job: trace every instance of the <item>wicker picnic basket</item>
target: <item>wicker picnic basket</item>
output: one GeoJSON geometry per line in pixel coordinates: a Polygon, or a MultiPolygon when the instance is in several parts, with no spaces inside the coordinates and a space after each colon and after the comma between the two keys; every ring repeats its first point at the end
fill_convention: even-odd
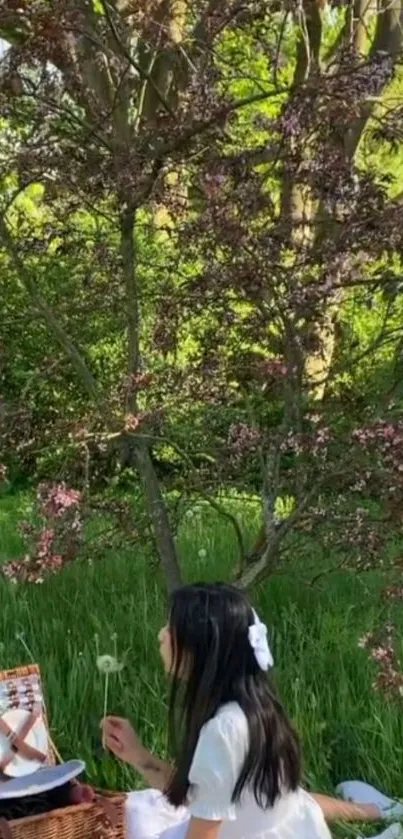
{"type": "MultiPolygon", "coordinates": [[[[97,791],[94,801],[90,803],[77,804],[42,814],[11,821],[0,820],[0,839],[124,839],[125,833],[125,794],[97,791]]],[[[12,670],[0,672],[0,688],[7,697],[10,709],[22,707],[31,710],[40,690],[43,718],[48,729],[46,707],[43,697],[40,672],[37,664],[12,670]]],[[[58,760],[49,735],[49,749],[47,762],[54,765],[58,760]]]]}

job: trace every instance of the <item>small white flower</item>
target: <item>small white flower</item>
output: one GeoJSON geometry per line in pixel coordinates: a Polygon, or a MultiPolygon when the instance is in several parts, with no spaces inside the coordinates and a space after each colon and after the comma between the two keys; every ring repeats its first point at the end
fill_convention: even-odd
{"type": "Polygon", "coordinates": [[[201,548],[198,553],[199,558],[202,560],[206,559],[207,553],[206,549],[202,548],[201,548]]]}
{"type": "Polygon", "coordinates": [[[96,663],[98,670],[102,673],[106,675],[117,673],[122,671],[124,665],[120,662],[114,657],[109,655],[101,655],[97,657],[96,663]]]}

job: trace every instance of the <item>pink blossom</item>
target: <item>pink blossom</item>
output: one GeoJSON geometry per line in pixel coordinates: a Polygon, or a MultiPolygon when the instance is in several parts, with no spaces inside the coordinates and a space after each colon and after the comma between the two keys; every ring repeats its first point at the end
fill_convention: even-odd
{"type": "Polygon", "coordinates": [[[228,445],[234,458],[239,458],[244,456],[249,452],[257,447],[261,440],[261,432],[257,429],[252,428],[245,423],[240,423],[231,425],[228,436],[228,445]]]}
{"type": "Polygon", "coordinates": [[[67,487],[65,483],[60,483],[56,484],[40,484],[37,491],[38,500],[45,515],[58,517],[63,516],[64,512],[72,507],[77,507],[81,501],[81,492],[67,487]]]}
{"type": "Polygon", "coordinates": [[[74,558],[77,553],[82,526],[82,522],[80,506],[82,499],[81,492],[68,487],[63,483],[39,485],[37,492],[37,500],[42,523],[39,529],[29,522],[22,522],[20,529],[26,539],[30,544],[30,549],[23,557],[4,563],[1,570],[5,577],[12,582],[42,583],[45,577],[60,570],[64,564],[74,558]]]}
{"type": "Polygon", "coordinates": [[[125,416],[124,423],[124,427],[126,431],[135,431],[138,427],[140,424],[140,417],[133,414],[128,414],[125,416]]]}

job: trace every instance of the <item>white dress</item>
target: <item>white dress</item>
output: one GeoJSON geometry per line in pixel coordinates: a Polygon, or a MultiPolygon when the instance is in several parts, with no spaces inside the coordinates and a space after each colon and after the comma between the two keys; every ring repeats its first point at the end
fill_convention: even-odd
{"type": "Polygon", "coordinates": [[[244,791],[239,803],[232,803],[231,798],[248,749],[249,736],[246,716],[237,703],[230,703],[223,706],[214,718],[202,728],[189,775],[190,789],[187,807],[173,808],[160,791],[150,790],[130,793],[127,803],[127,839],[185,839],[191,817],[222,822],[218,839],[331,839],[320,806],[302,789],[280,797],[272,808],[264,810],[258,806],[252,791],[244,791]]]}

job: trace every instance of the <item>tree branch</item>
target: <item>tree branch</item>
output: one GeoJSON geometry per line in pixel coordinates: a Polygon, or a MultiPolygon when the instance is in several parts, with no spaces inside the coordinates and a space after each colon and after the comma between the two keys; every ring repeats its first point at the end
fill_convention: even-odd
{"type": "MultiPolygon", "coordinates": [[[[320,489],[329,476],[326,476],[316,483],[312,489],[305,497],[291,515],[280,524],[272,533],[272,538],[262,555],[258,560],[250,564],[239,576],[235,584],[243,590],[249,588],[263,578],[272,570],[270,567],[270,561],[273,555],[276,555],[281,543],[290,532],[301,517],[304,512],[318,495],[320,489]]],[[[346,472],[335,472],[331,478],[336,478],[339,474],[344,475],[346,472]]]]}
{"type": "MultiPolygon", "coordinates": [[[[381,0],[381,9],[378,13],[375,33],[368,60],[373,61],[378,57],[381,61],[389,58],[393,67],[401,54],[402,48],[403,18],[403,7],[402,0],[381,0]]],[[[376,99],[375,95],[362,103],[360,115],[352,124],[346,135],[344,144],[347,157],[352,160],[357,149],[366,126],[372,114],[376,104],[376,99]]],[[[378,96],[384,89],[386,83],[381,81],[378,96]]]]}
{"type": "Polygon", "coordinates": [[[175,119],[175,113],[155,82],[151,71],[146,71],[132,56],[129,49],[125,46],[120,37],[111,15],[110,12],[108,0],[100,0],[107,21],[116,44],[122,54],[139,75],[141,79],[151,86],[157,98],[160,103],[171,117],[175,119]]]}
{"type": "Polygon", "coordinates": [[[266,101],[270,99],[278,97],[290,91],[289,85],[280,89],[260,92],[229,103],[218,110],[207,120],[197,121],[174,140],[163,144],[156,153],[157,157],[162,158],[182,149],[189,142],[195,137],[200,135],[216,124],[224,121],[230,114],[250,105],[266,101]]]}
{"type": "Polygon", "coordinates": [[[101,400],[96,381],[78,350],[58,320],[53,311],[42,297],[31,273],[27,271],[19,255],[12,236],[9,231],[4,216],[0,214],[0,238],[14,265],[19,279],[31,298],[36,309],[43,318],[51,332],[68,357],[85,388],[88,394],[96,404],[100,405],[101,400]]]}
{"type": "Polygon", "coordinates": [[[297,14],[300,31],[300,35],[297,42],[297,55],[293,81],[293,86],[297,87],[306,82],[312,71],[318,71],[320,67],[320,53],[322,38],[322,12],[319,3],[314,0],[304,0],[297,14]]]}

